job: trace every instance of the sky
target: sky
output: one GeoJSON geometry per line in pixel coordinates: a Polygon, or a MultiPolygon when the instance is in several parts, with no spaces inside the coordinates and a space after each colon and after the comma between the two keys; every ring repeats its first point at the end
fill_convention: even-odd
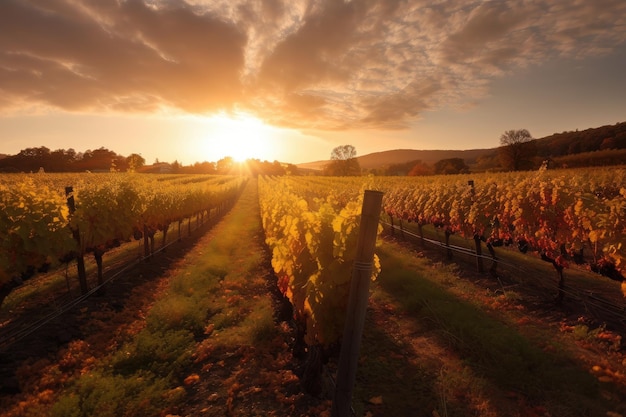
{"type": "Polygon", "coordinates": [[[626,0],[447,0],[67,0],[0,0],[0,154],[15,154],[24,148],[46,146],[51,150],[72,148],[79,152],[105,147],[122,155],[141,154],[147,162],[176,160],[185,165],[203,161],[216,161],[226,156],[296,163],[328,159],[335,146],[352,144],[360,155],[392,149],[470,149],[498,147],[500,134],[509,129],[528,129],[535,138],[626,121],[626,0]]]}

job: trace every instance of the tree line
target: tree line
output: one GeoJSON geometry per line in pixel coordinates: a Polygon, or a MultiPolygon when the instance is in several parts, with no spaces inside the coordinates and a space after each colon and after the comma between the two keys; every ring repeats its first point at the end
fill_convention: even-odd
{"type": "Polygon", "coordinates": [[[146,165],[145,158],[138,154],[134,153],[128,156],[120,155],[113,151],[103,147],[95,150],[88,150],[84,152],[78,152],[73,149],[60,149],[52,151],[46,146],[22,149],[17,155],[10,155],[0,159],[0,172],[8,173],[14,172],[130,172],[165,173],[196,174],[229,174],[241,172],[247,175],[284,175],[297,173],[297,166],[290,164],[283,164],[277,161],[272,162],[249,159],[243,163],[236,163],[232,157],[226,157],[214,162],[198,162],[186,166],[177,161],[171,163],[155,161],[153,165],[146,165]]]}
{"type": "Polygon", "coordinates": [[[42,170],[46,172],[73,172],[96,171],[130,171],[138,169],[145,165],[145,160],[141,155],[133,154],[125,157],[103,147],[95,150],[88,150],[84,152],[78,152],[73,149],[59,149],[52,151],[45,146],[22,149],[18,154],[4,157],[0,161],[0,172],[37,172],[42,170]]]}

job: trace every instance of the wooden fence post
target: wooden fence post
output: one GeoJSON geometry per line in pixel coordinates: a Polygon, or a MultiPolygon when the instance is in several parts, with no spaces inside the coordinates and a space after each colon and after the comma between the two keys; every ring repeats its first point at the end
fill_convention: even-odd
{"type": "MultiPolygon", "coordinates": [[[[73,237],[77,244],[77,252],[76,256],[77,264],[77,270],[81,293],[84,296],[89,290],[87,281],[86,270],[84,260],[84,252],[80,235],[80,231],[77,229],[71,228],[73,237]]],[[[66,186],[65,189],[66,201],[70,216],[74,215],[76,209],[72,186],[66,186]]]]}
{"type": "Polygon", "coordinates": [[[475,233],[473,237],[474,242],[475,244],[476,264],[477,268],[477,272],[482,273],[484,269],[483,267],[482,252],[482,241],[481,236],[476,233],[475,233]]]}
{"type": "Polygon", "coordinates": [[[350,414],[353,387],[355,381],[360,345],[365,321],[365,317],[369,295],[369,285],[373,268],[373,259],[382,203],[383,192],[366,190],[364,196],[357,247],[357,252],[351,278],[349,298],[338,366],[336,386],[332,408],[332,417],[346,417],[350,414]]]}

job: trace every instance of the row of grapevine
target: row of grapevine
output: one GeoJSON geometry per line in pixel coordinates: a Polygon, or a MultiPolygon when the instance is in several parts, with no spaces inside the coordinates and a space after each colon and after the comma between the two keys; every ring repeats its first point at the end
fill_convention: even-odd
{"type": "Polygon", "coordinates": [[[539,250],[543,259],[552,262],[560,275],[570,259],[578,263],[589,263],[594,270],[617,280],[622,280],[626,265],[626,168],[605,168],[558,171],[541,170],[536,172],[488,174],[479,174],[468,176],[448,176],[421,178],[387,178],[378,180],[379,188],[385,191],[384,211],[391,216],[421,225],[430,224],[441,227],[448,233],[458,233],[467,238],[474,238],[478,245],[484,240],[493,255],[493,246],[516,243],[522,251],[539,250]]]}
{"type": "Polygon", "coordinates": [[[31,275],[35,270],[46,268],[59,262],[76,258],[82,292],[88,291],[82,259],[86,253],[93,253],[97,261],[99,279],[102,279],[102,256],[108,249],[132,238],[145,238],[147,255],[154,250],[153,236],[157,230],[162,230],[164,239],[171,223],[178,222],[179,228],[184,219],[207,212],[236,197],[243,180],[238,177],[206,177],[201,182],[197,176],[194,181],[175,181],[175,176],[164,182],[163,177],[156,175],[110,173],[106,174],[28,174],[5,175],[0,178],[0,291],[6,295],[19,279],[31,275]]]}
{"type": "MultiPolygon", "coordinates": [[[[318,266],[317,258],[333,260],[320,254],[315,238],[328,241],[337,230],[331,228],[334,216],[350,203],[356,201],[364,188],[384,191],[383,208],[389,216],[416,223],[420,227],[427,224],[442,228],[448,235],[457,234],[475,241],[478,250],[483,241],[495,259],[495,246],[517,244],[521,251],[535,250],[541,253],[542,258],[552,263],[560,276],[562,286],[563,270],[570,261],[588,264],[593,270],[616,280],[622,280],[626,265],[626,168],[587,169],[506,173],[427,177],[390,177],[267,179],[260,181],[262,214],[268,242],[273,252],[273,261],[283,290],[292,300],[298,313],[311,322],[307,328],[313,329],[317,326],[309,299],[314,299],[317,270],[329,270],[318,266]]],[[[324,341],[315,329],[309,336],[309,342],[324,341]]]]}
{"type": "MultiPolygon", "coordinates": [[[[269,178],[259,178],[259,198],[262,223],[268,245],[272,252],[272,265],[277,276],[279,289],[292,303],[296,320],[304,332],[304,340],[307,345],[327,348],[336,345],[342,333],[348,297],[350,277],[355,255],[363,194],[361,180],[348,180],[334,179],[332,183],[324,179],[320,184],[303,177],[295,178],[291,177],[269,178]]],[[[372,279],[377,276],[380,267],[376,258],[372,279]]]]}

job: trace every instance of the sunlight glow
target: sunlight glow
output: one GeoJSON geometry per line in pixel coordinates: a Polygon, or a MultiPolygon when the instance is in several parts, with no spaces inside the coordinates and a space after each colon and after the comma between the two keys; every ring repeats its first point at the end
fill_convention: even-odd
{"type": "Polygon", "coordinates": [[[200,152],[207,155],[207,159],[215,161],[228,156],[239,162],[249,159],[271,160],[275,159],[276,151],[272,128],[253,116],[240,113],[233,116],[222,114],[208,118],[208,125],[200,152]]]}

